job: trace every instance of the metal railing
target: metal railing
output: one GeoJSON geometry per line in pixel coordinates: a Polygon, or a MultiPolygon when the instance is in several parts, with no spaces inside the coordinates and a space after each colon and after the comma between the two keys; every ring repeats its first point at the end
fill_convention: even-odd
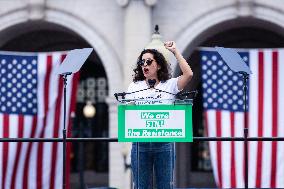
{"type": "MultiPolygon", "coordinates": [[[[0,142],[63,142],[63,138],[0,138],[0,142]]],[[[198,141],[243,141],[246,139],[243,137],[193,137],[193,142],[198,141]]],[[[69,142],[118,142],[118,138],[67,138],[66,141],[69,142]]],[[[248,137],[247,140],[250,141],[284,141],[284,137],[248,137]]]]}

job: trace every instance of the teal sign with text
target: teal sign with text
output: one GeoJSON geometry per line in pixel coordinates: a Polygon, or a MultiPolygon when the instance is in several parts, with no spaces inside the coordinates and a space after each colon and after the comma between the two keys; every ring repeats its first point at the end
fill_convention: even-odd
{"type": "Polygon", "coordinates": [[[193,137],[192,130],[192,105],[118,105],[118,138],[119,142],[192,142],[193,137]]]}

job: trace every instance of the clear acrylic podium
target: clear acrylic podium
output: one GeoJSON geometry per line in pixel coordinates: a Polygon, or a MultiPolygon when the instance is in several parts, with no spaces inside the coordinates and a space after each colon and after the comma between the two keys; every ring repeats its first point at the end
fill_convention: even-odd
{"type": "MultiPolygon", "coordinates": [[[[133,175],[137,175],[136,180],[138,186],[133,187],[136,189],[141,189],[140,184],[140,153],[139,142],[173,142],[173,153],[175,153],[175,146],[174,142],[193,142],[192,121],[192,111],[193,99],[182,99],[184,100],[176,99],[151,100],[135,99],[123,99],[119,100],[118,111],[118,142],[135,142],[133,144],[136,149],[136,159],[138,160],[135,166],[137,167],[136,171],[132,170],[133,175]]],[[[173,169],[171,173],[171,187],[174,187],[174,170],[174,165],[170,165],[173,169]]],[[[174,158],[171,162],[170,164],[174,163],[174,158]]]]}

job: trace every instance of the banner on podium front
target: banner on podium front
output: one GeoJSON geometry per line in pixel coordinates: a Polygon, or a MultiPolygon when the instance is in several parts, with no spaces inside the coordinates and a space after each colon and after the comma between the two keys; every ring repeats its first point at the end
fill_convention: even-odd
{"type": "Polygon", "coordinates": [[[122,105],[124,104],[118,106],[118,141],[121,142],[192,142],[193,138],[192,129],[192,105],[122,105]]]}

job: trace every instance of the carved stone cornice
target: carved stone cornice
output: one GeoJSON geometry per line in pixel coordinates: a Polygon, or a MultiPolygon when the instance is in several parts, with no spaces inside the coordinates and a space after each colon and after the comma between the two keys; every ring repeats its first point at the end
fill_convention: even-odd
{"type": "Polygon", "coordinates": [[[145,5],[152,7],[152,6],[156,5],[156,4],[158,0],[116,0],[119,6],[120,5],[122,7],[127,7],[131,1],[144,1],[145,5]]]}
{"type": "Polygon", "coordinates": [[[43,18],[44,18],[45,13],[46,1],[47,0],[28,0],[27,3],[27,5],[29,13],[29,18],[32,20],[39,20],[43,18]]]}
{"type": "Polygon", "coordinates": [[[145,4],[149,6],[155,6],[156,5],[158,0],[144,0],[145,4]]]}
{"type": "Polygon", "coordinates": [[[130,0],[116,0],[119,6],[120,5],[122,7],[126,7],[128,5],[130,0]]]}
{"type": "Polygon", "coordinates": [[[238,15],[241,16],[246,17],[250,16],[254,14],[254,4],[255,4],[254,0],[239,0],[237,1],[238,15]]]}

